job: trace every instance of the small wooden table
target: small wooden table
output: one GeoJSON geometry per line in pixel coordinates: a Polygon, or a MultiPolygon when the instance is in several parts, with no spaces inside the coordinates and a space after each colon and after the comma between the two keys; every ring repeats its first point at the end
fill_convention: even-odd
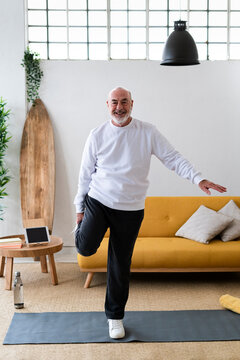
{"type": "MultiPolygon", "coordinates": [[[[50,269],[51,279],[53,285],[57,285],[58,281],[55,263],[54,258],[54,254],[62,249],[63,243],[62,239],[58,237],[54,236],[50,236],[51,240],[47,245],[34,245],[28,246],[24,241],[23,247],[19,249],[4,248],[0,248],[0,277],[2,277],[4,272],[5,262],[5,258],[7,258],[5,279],[6,277],[5,288],[7,290],[12,290],[12,280],[14,257],[40,257],[41,269],[43,273],[47,273],[48,271],[46,256],[48,254],[50,269]]],[[[18,235],[14,236],[8,236],[12,238],[18,237],[25,241],[24,235],[18,235]]]]}

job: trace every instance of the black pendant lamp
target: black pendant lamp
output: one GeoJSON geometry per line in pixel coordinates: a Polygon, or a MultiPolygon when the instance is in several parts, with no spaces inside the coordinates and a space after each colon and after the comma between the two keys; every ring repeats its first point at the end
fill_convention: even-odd
{"type": "Polygon", "coordinates": [[[186,21],[179,20],[174,22],[174,31],[170,35],[167,40],[164,48],[163,53],[161,65],[174,66],[178,66],[195,65],[200,64],[198,57],[198,53],[196,45],[193,38],[190,34],[186,29],[186,21]]]}

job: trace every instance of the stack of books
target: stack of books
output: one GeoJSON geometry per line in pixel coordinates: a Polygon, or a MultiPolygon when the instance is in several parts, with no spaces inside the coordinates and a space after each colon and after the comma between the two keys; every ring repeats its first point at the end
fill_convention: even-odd
{"type": "Polygon", "coordinates": [[[10,248],[15,249],[22,248],[23,244],[22,240],[20,239],[22,238],[7,238],[3,239],[0,239],[0,248],[10,248]]]}

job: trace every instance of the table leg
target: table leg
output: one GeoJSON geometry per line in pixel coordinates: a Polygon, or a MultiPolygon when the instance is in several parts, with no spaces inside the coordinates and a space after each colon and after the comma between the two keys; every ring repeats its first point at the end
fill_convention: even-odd
{"type": "Polygon", "coordinates": [[[53,285],[57,285],[58,283],[58,281],[56,269],[54,258],[54,256],[55,255],[51,254],[49,256],[48,254],[49,260],[50,270],[52,282],[53,285]]]}
{"type": "Polygon", "coordinates": [[[6,271],[5,278],[5,289],[7,290],[11,290],[12,288],[12,281],[13,265],[13,261],[14,259],[10,257],[7,257],[6,271]]]}
{"type": "Polygon", "coordinates": [[[41,267],[42,273],[48,273],[48,269],[46,257],[45,255],[41,256],[40,257],[41,267]]]}
{"type": "Polygon", "coordinates": [[[5,261],[5,257],[3,256],[1,257],[0,272],[0,277],[2,277],[4,273],[5,261]]]}

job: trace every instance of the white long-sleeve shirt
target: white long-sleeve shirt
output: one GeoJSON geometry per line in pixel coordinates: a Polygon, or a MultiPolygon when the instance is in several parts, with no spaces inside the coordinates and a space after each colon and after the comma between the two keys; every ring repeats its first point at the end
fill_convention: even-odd
{"type": "Polygon", "coordinates": [[[126,126],[122,127],[118,127],[112,124],[111,120],[107,121],[91,131],[84,148],[79,176],[78,191],[74,201],[77,213],[84,212],[84,202],[86,194],[112,209],[125,210],[139,210],[144,208],[146,193],[149,185],[148,176],[150,165],[151,156],[154,155],[169,169],[175,171],[178,175],[191,181],[192,183],[197,184],[203,179],[199,173],[194,168],[180,153],[176,151],[163,135],[152,124],[138,120],[133,118],[131,122],[126,126]]]}

